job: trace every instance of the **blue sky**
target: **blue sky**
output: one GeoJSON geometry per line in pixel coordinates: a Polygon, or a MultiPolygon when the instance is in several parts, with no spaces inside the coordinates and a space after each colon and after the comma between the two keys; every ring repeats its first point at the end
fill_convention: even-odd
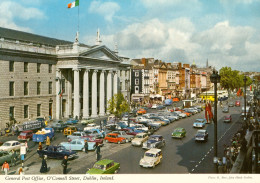
{"type": "MultiPolygon", "coordinates": [[[[91,45],[95,44],[97,28],[101,29],[100,30],[102,42],[113,51],[116,43],[118,47],[119,54],[131,58],[140,58],[145,57],[159,59],[168,62],[173,62],[192,63],[195,59],[195,63],[200,66],[205,66],[207,58],[210,65],[214,66],[218,69],[225,66],[230,66],[234,69],[245,71],[260,71],[260,0],[151,0],[80,0],[79,14],[80,42],[91,45]]],[[[1,0],[0,5],[0,26],[3,27],[25,31],[54,38],[73,41],[77,30],[78,16],[78,8],[67,9],[67,4],[73,0],[1,0]]]]}

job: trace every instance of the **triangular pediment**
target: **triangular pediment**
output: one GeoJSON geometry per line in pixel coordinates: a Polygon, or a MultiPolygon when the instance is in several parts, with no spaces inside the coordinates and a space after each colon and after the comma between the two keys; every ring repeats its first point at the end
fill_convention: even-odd
{"type": "Polygon", "coordinates": [[[116,61],[120,62],[121,61],[119,57],[112,51],[110,49],[103,45],[104,46],[100,46],[94,47],[80,53],[80,56],[103,60],[116,61]]]}
{"type": "Polygon", "coordinates": [[[160,67],[160,68],[165,69],[167,68],[166,64],[163,63],[160,67]]]}

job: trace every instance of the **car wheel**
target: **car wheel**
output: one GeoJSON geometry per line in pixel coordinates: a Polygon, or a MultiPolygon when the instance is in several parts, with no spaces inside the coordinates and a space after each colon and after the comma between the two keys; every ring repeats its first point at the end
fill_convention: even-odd
{"type": "Polygon", "coordinates": [[[106,143],[108,143],[108,140],[105,140],[106,143]]]}
{"type": "Polygon", "coordinates": [[[119,141],[116,143],[120,144],[122,142],[119,141]]]}
{"type": "Polygon", "coordinates": [[[155,162],[152,167],[153,168],[155,168],[155,162]]]}
{"type": "Polygon", "coordinates": [[[128,141],[130,140],[126,139],[126,143],[130,142],[128,141]]]}

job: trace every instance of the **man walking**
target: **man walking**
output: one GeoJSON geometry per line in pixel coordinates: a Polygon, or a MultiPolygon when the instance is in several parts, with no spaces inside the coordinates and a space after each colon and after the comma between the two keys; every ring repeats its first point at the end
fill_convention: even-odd
{"type": "Polygon", "coordinates": [[[100,153],[100,149],[101,145],[99,143],[96,149],[96,157],[97,161],[99,161],[101,157],[100,153]]]}
{"type": "Polygon", "coordinates": [[[65,155],[61,165],[63,166],[63,174],[66,174],[67,172],[67,156],[65,155]]]}
{"type": "Polygon", "coordinates": [[[9,169],[9,165],[6,160],[2,166],[2,170],[4,170],[6,176],[8,173],[9,169]]]}
{"type": "Polygon", "coordinates": [[[17,156],[16,151],[12,150],[11,153],[12,153],[11,158],[11,166],[15,166],[16,164],[16,160],[17,156]]]}
{"type": "Polygon", "coordinates": [[[88,143],[86,139],[85,142],[84,147],[85,149],[85,153],[88,153],[88,143]]]}

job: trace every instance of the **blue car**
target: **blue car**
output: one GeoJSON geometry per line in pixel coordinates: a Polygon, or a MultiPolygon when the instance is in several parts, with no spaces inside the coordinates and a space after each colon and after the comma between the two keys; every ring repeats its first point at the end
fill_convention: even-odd
{"type": "Polygon", "coordinates": [[[78,120],[71,118],[69,118],[66,122],[66,124],[74,124],[78,123],[78,120]]]}
{"type": "MultiPolygon", "coordinates": [[[[84,143],[85,145],[84,139],[75,139],[70,142],[64,142],[60,143],[60,147],[61,146],[65,147],[66,150],[78,151],[82,151],[80,150],[84,151],[84,143]]],[[[96,148],[96,143],[94,142],[88,142],[88,150],[95,150],[96,148]]]]}
{"type": "Polygon", "coordinates": [[[206,123],[207,123],[206,119],[195,119],[197,120],[193,123],[193,127],[196,128],[201,128],[205,127],[206,123]]]}

